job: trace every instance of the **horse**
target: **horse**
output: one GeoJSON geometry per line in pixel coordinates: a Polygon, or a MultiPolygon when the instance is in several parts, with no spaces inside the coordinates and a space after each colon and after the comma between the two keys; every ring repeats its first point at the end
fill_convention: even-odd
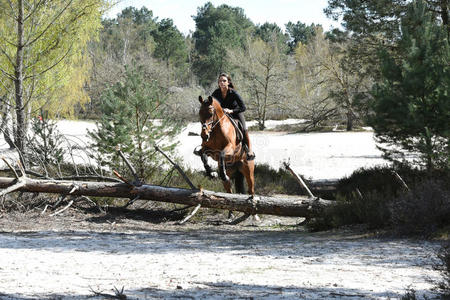
{"type": "Polygon", "coordinates": [[[232,186],[230,178],[234,178],[236,191],[241,194],[245,194],[244,182],[243,178],[245,177],[247,184],[249,194],[252,200],[255,194],[254,189],[255,182],[254,175],[254,171],[255,167],[254,160],[247,160],[247,155],[242,144],[239,140],[237,132],[229,116],[223,110],[219,102],[211,96],[204,100],[200,95],[198,100],[201,104],[199,112],[200,121],[202,126],[201,132],[202,144],[199,153],[208,176],[212,177],[212,170],[208,163],[208,156],[218,162],[218,173],[223,183],[225,189],[228,193],[232,193],[232,186]]]}

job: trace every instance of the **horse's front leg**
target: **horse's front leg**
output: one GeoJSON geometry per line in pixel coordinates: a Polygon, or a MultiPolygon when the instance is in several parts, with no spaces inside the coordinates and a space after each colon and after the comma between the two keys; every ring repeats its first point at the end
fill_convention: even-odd
{"type": "Polygon", "coordinates": [[[200,153],[201,155],[201,159],[203,163],[206,173],[208,177],[212,178],[216,177],[213,174],[211,166],[208,163],[208,159],[207,150],[202,149],[200,153]]]}

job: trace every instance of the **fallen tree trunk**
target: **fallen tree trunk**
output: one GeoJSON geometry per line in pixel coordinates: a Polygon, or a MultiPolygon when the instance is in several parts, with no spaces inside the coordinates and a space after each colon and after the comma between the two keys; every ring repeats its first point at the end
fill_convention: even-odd
{"type": "MultiPolygon", "coordinates": [[[[205,190],[164,187],[145,184],[138,186],[123,183],[101,182],[50,180],[34,179],[22,177],[16,191],[29,192],[67,194],[78,196],[91,196],[135,199],[138,195],[140,200],[149,200],[190,205],[196,205],[200,204],[203,207],[224,209],[228,210],[239,211],[249,214],[267,214],[285,216],[310,217],[317,216],[326,207],[334,204],[334,201],[325,200],[317,198],[313,199],[303,196],[290,196],[280,195],[276,197],[258,196],[251,200],[248,195],[221,193],[205,190]]],[[[14,178],[0,177],[0,188],[6,188],[12,186],[19,181],[14,178]]]]}

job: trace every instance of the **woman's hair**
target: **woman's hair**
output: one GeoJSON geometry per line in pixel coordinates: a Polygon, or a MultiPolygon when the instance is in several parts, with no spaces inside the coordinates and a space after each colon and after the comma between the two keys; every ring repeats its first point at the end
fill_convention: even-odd
{"type": "Polygon", "coordinates": [[[228,74],[224,73],[222,73],[218,76],[218,80],[220,80],[220,77],[226,77],[228,81],[229,85],[228,84],[229,88],[236,89],[233,83],[232,84],[232,80],[231,78],[228,74]]]}

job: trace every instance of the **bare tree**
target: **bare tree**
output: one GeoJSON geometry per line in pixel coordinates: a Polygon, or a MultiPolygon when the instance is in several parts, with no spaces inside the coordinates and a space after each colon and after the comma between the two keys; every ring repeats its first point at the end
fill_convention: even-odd
{"type": "Polygon", "coordinates": [[[365,97],[371,82],[367,77],[362,76],[358,69],[362,68],[357,61],[353,61],[345,55],[345,51],[346,44],[332,43],[326,39],[320,27],[318,27],[315,37],[306,45],[300,44],[297,46],[295,57],[297,64],[293,78],[293,82],[296,87],[296,92],[303,97],[298,104],[304,112],[304,116],[311,121],[310,125],[314,127],[331,118],[340,117],[346,120],[346,129],[351,131],[355,120],[360,118],[359,111],[355,108],[359,100],[365,97]]]}
{"type": "Polygon", "coordinates": [[[239,86],[248,97],[248,108],[256,119],[260,130],[265,130],[265,122],[270,114],[273,114],[275,110],[283,108],[286,99],[287,79],[286,57],[278,47],[279,44],[274,34],[272,39],[266,42],[258,38],[248,39],[247,51],[230,51],[229,54],[231,60],[242,77],[242,86],[239,86]]]}

